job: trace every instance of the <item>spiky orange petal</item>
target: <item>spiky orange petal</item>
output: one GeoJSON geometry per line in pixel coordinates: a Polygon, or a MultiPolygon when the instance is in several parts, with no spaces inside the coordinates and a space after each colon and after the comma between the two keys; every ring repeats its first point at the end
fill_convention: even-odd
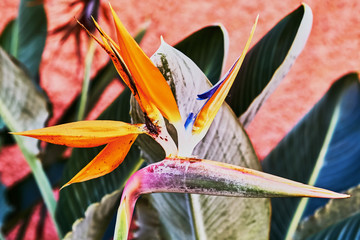
{"type": "Polygon", "coordinates": [[[106,51],[112,60],[115,67],[120,76],[126,85],[129,87],[140,106],[142,110],[147,116],[150,120],[154,122],[160,120],[161,116],[159,111],[155,105],[146,97],[142,90],[137,87],[132,75],[128,67],[120,54],[120,49],[118,45],[107,35],[96,21],[97,20],[93,19],[94,24],[99,32],[103,42],[100,42],[92,33],[87,30],[85,26],[79,23],[88,33],[93,39],[97,41],[100,46],[106,51]]]}
{"type": "Polygon", "coordinates": [[[114,11],[110,6],[116,27],[119,45],[120,54],[123,58],[133,77],[137,88],[141,90],[145,97],[157,107],[163,116],[173,123],[181,121],[181,118],[175,99],[169,86],[161,73],[142,50],[126,29],[114,11]]]}
{"type": "Polygon", "coordinates": [[[85,148],[94,147],[106,144],[116,140],[120,137],[128,135],[145,133],[145,131],[142,124],[135,125],[118,121],[96,120],[90,121],[81,121],[59,125],[45,128],[14,133],[11,134],[26,136],[34,138],[47,142],[60,145],[65,145],[71,147],[85,148]]]}
{"type": "Polygon", "coordinates": [[[88,164],[80,171],[68,182],[61,188],[63,188],[73,183],[81,182],[100,177],[111,172],[119,166],[123,161],[133,143],[138,135],[139,134],[132,134],[119,138],[117,140],[107,144],[105,148],[88,164]]]}

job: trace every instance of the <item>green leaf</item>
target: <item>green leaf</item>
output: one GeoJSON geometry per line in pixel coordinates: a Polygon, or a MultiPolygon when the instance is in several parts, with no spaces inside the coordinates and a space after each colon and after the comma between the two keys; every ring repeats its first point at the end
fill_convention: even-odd
{"type": "Polygon", "coordinates": [[[168,239],[164,235],[162,230],[159,228],[161,227],[158,214],[151,204],[149,195],[143,195],[137,200],[134,216],[136,223],[137,228],[131,232],[132,236],[137,240],[145,240],[150,239],[155,240],[168,239]]]}
{"type": "MultiPolygon", "coordinates": [[[[44,127],[44,125],[49,115],[47,108],[47,103],[44,94],[36,89],[29,77],[17,64],[17,62],[13,60],[0,48],[0,114],[6,124],[11,131],[24,131],[30,129],[35,129],[44,127]]],[[[39,150],[37,146],[38,141],[35,139],[21,137],[17,138],[22,142],[29,153],[38,154],[39,150]]]]}
{"type": "MultiPolygon", "coordinates": [[[[17,64],[17,62],[11,60],[11,58],[0,47],[0,115],[9,129],[14,132],[45,127],[44,126],[49,114],[47,108],[46,98],[44,96],[34,85],[31,80],[17,64]]],[[[33,173],[43,198],[53,220],[54,220],[54,213],[56,204],[51,187],[42,167],[40,160],[36,156],[39,152],[37,145],[37,140],[19,136],[14,136],[14,137],[33,173]]],[[[55,225],[57,226],[56,221],[54,221],[55,225]]]]}
{"type": "Polygon", "coordinates": [[[5,124],[1,118],[0,119],[0,131],[1,131],[5,128],[5,124]]]}
{"type": "Polygon", "coordinates": [[[17,26],[17,21],[15,20],[10,20],[1,34],[0,39],[0,46],[9,54],[15,57],[17,45],[17,41],[15,37],[18,31],[17,26]]]}
{"type": "Polygon", "coordinates": [[[17,19],[9,22],[0,37],[0,45],[10,54],[20,61],[26,68],[33,80],[37,79],[38,72],[47,35],[47,20],[43,4],[32,0],[22,0],[20,3],[19,11],[17,19]]]}
{"type": "Polygon", "coordinates": [[[4,122],[0,116],[0,149],[3,144],[3,140],[4,142],[3,137],[5,136],[1,136],[3,135],[2,132],[3,130],[4,132],[5,127],[6,127],[4,122]]]}
{"type": "MultiPolygon", "coordinates": [[[[344,76],[334,83],[327,93],[263,161],[264,171],[293,180],[339,192],[343,191],[360,183],[360,166],[359,162],[360,150],[357,144],[360,140],[360,87],[359,78],[355,72],[344,76]]],[[[271,235],[272,239],[283,239],[287,236],[291,237],[301,219],[314,213],[315,209],[325,204],[324,200],[304,199],[284,199],[272,199],[272,220],[271,235]]]]}
{"type": "MultiPolygon", "coordinates": [[[[170,239],[195,239],[205,237],[212,239],[222,238],[245,239],[263,239],[267,237],[268,233],[270,210],[269,201],[265,199],[249,199],[218,197],[201,195],[175,194],[165,193],[167,194],[155,194],[151,195],[154,207],[158,212],[162,227],[167,233],[170,239]],[[233,210],[241,208],[241,214],[233,210]]],[[[202,143],[197,146],[193,154],[201,158],[220,160],[229,163],[255,169],[260,169],[259,163],[251,144],[245,132],[228,106],[224,105],[220,110],[202,143]]],[[[196,112],[204,103],[196,100],[196,95],[210,89],[210,84],[206,77],[196,65],[185,55],[163,42],[157,52],[152,56],[152,60],[168,81],[176,98],[182,118],[185,119],[190,112],[196,112]]],[[[149,140],[139,137],[139,141],[146,157],[156,161],[161,159],[161,150],[155,148],[149,140]]],[[[132,101],[133,107],[132,114],[133,122],[141,121],[141,111],[132,101]]]]}
{"type": "MultiPolygon", "coordinates": [[[[66,233],[71,230],[72,224],[79,218],[84,217],[84,213],[90,204],[100,201],[103,196],[123,187],[125,183],[132,173],[140,167],[142,161],[140,160],[138,148],[133,146],[124,161],[116,170],[102,177],[81,183],[73,184],[61,190],[58,205],[56,211],[56,217],[60,225],[62,232],[66,233]]],[[[67,182],[80,170],[96,156],[100,152],[101,147],[96,148],[86,149],[74,149],[65,169],[64,174],[63,183],[67,182]]],[[[117,120],[126,122],[130,122],[129,111],[130,106],[129,102],[130,96],[130,90],[126,89],[98,119],[117,120]]]]}
{"type": "Polygon", "coordinates": [[[352,196],[347,199],[330,200],[325,206],[317,210],[314,215],[302,221],[298,227],[294,236],[294,240],[306,239],[311,235],[310,239],[357,239],[360,235],[360,185],[357,186],[346,192],[352,196]],[[353,225],[359,226],[354,229],[353,225]],[[355,237],[357,233],[357,237],[355,237]]]}
{"type": "MultiPolygon", "coordinates": [[[[6,188],[1,182],[0,184],[0,210],[1,208],[0,215],[0,229],[1,229],[5,221],[6,216],[11,212],[12,208],[10,207],[6,198],[6,193],[5,195],[6,188]]],[[[0,232],[1,234],[1,230],[0,232]]]]}
{"type": "Polygon", "coordinates": [[[30,76],[32,80],[38,82],[38,76],[39,68],[47,34],[47,22],[44,8],[42,3],[36,2],[32,0],[22,0],[20,3],[18,18],[9,22],[3,31],[0,37],[0,46],[9,54],[13,56],[25,66],[27,72],[30,76]]]}
{"type": "MultiPolygon", "coordinates": [[[[19,181],[7,188],[6,195],[9,203],[12,207],[14,209],[11,214],[7,218],[3,228],[5,232],[9,231],[9,230],[14,228],[17,222],[24,217],[24,214],[28,213],[35,205],[41,201],[41,194],[40,192],[33,174],[31,173],[19,181]]],[[[64,162],[60,162],[44,168],[44,170],[49,181],[52,187],[53,188],[59,185],[60,180],[63,172],[65,163],[64,162]]]]}
{"type": "Polygon", "coordinates": [[[18,38],[14,41],[18,42],[17,50],[15,56],[18,60],[24,64],[29,72],[31,77],[34,79],[37,77],[44,47],[47,35],[47,20],[43,4],[41,1],[26,0],[22,0],[20,4],[18,17],[17,21],[18,27],[18,34],[13,37],[18,38]]]}
{"type": "Polygon", "coordinates": [[[84,120],[86,108],[88,100],[88,96],[90,80],[91,67],[93,62],[93,60],[95,53],[95,49],[96,43],[94,39],[90,38],[88,42],[88,46],[87,53],[85,58],[84,67],[84,74],[81,93],[77,111],[77,116],[76,120],[79,121],[84,120]]]}
{"type": "Polygon", "coordinates": [[[346,219],[322,231],[307,238],[309,240],[316,240],[331,239],[348,240],[359,239],[360,235],[360,215],[359,213],[346,219]]]}
{"type": "Polygon", "coordinates": [[[84,218],[80,218],[73,224],[72,231],[67,234],[64,238],[64,240],[75,240],[82,239],[93,240],[102,239],[105,232],[115,212],[120,200],[121,194],[121,190],[117,190],[110,194],[106,194],[104,197],[102,197],[100,202],[93,203],[86,209],[84,218]]]}
{"type": "Polygon", "coordinates": [[[141,43],[143,39],[146,34],[151,22],[149,21],[147,21],[143,23],[138,30],[136,36],[135,34],[134,40],[139,44],[141,43]]]}
{"type": "Polygon", "coordinates": [[[236,79],[228,95],[227,102],[233,110],[240,120],[244,127],[248,126],[259,109],[280,83],[288,72],[303,48],[310,33],[312,22],[312,13],[310,7],[303,3],[301,6],[284,18],[271,29],[247,54],[236,79]]]}
{"type": "Polygon", "coordinates": [[[205,27],[195,32],[178,43],[174,47],[183,53],[193,61],[205,74],[212,84],[215,84],[220,78],[223,68],[224,63],[228,50],[228,34],[225,28],[221,25],[214,25],[212,26],[205,27]]]}
{"type": "MultiPolygon", "coordinates": [[[[85,115],[87,115],[97,103],[105,89],[112,81],[114,79],[118,76],[117,72],[111,60],[107,62],[107,64],[98,71],[95,77],[91,79],[89,89],[87,106],[85,111],[85,115]]],[[[58,124],[66,123],[68,122],[75,121],[75,116],[77,107],[80,101],[80,95],[78,95],[67,109],[66,111],[57,123],[58,124]]]]}

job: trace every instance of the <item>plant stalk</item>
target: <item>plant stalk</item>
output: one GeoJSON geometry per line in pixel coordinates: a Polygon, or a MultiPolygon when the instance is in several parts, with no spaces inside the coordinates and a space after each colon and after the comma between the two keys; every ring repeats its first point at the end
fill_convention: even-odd
{"type": "Polygon", "coordinates": [[[56,228],[59,238],[62,238],[62,234],[60,228],[57,223],[55,216],[56,202],[52,189],[51,185],[45,173],[40,160],[33,154],[29,152],[24,145],[22,140],[19,138],[23,137],[14,135],[15,139],[23,154],[33,174],[38,187],[39,187],[40,192],[46,206],[49,212],[51,218],[56,228]]]}
{"type": "Polygon", "coordinates": [[[88,96],[90,80],[91,68],[95,51],[95,42],[91,37],[89,40],[89,45],[87,54],[85,60],[84,78],[83,81],[82,89],[79,106],[78,111],[77,120],[80,121],[84,119],[85,115],[86,108],[88,96]]]}

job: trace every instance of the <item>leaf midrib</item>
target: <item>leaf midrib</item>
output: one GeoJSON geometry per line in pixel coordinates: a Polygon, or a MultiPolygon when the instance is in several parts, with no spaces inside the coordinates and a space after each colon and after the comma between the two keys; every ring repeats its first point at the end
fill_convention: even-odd
{"type": "MultiPolygon", "coordinates": [[[[334,132],[340,115],[340,103],[338,103],[335,108],[323,143],[321,149],[317,158],[316,163],[307,184],[314,185],[318,177],[322,167],[324,163],[324,161],[328,147],[329,146],[334,132]]],[[[310,198],[302,198],[299,203],[297,208],[291,221],[285,238],[287,240],[291,240],[293,235],[294,235],[308,202],[310,198]]]]}

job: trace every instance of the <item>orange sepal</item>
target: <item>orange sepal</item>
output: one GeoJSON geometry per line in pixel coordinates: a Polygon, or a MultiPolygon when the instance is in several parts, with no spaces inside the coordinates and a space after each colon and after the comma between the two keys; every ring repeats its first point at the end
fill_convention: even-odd
{"type": "Polygon", "coordinates": [[[161,118],[160,113],[156,106],[152,103],[147,98],[141,89],[138,89],[129,69],[125,62],[120,54],[120,48],[105,32],[96,21],[97,20],[93,19],[95,26],[99,32],[103,43],[98,40],[93,34],[86,29],[86,27],[79,23],[88,33],[93,39],[97,41],[100,46],[107,52],[111,59],[117,71],[124,82],[130,89],[140,106],[143,112],[148,116],[151,121],[155,122],[161,118]]]}
{"type": "Polygon", "coordinates": [[[119,166],[123,161],[130,149],[138,134],[132,134],[119,138],[117,140],[107,144],[105,148],[90,162],[80,171],[68,182],[61,187],[63,188],[73,183],[82,182],[92,179],[100,177],[111,172],[119,166]]]}
{"type": "Polygon", "coordinates": [[[65,145],[70,147],[87,148],[94,147],[106,144],[116,140],[120,137],[132,134],[137,134],[145,133],[144,126],[143,124],[139,124],[135,125],[118,121],[96,120],[89,121],[81,121],[59,125],[45,128],[14,133],[12,134],[25,136],[35,138],[47,142],[60,145],[65,145]]]}
{"type": "Polygon", "coordinates": [[[128,32],[110,5],[110,6],[116,27],[120,52],[119,53],[122,57],[126,65],[129,69],[137,87],[145,96],[147,100],[155,105],[164,117],[168,119],[172,123],[179,122],[181,118],[175,99],[170,88],[165,79],[159,70],[151,61],[128,32]]]}

